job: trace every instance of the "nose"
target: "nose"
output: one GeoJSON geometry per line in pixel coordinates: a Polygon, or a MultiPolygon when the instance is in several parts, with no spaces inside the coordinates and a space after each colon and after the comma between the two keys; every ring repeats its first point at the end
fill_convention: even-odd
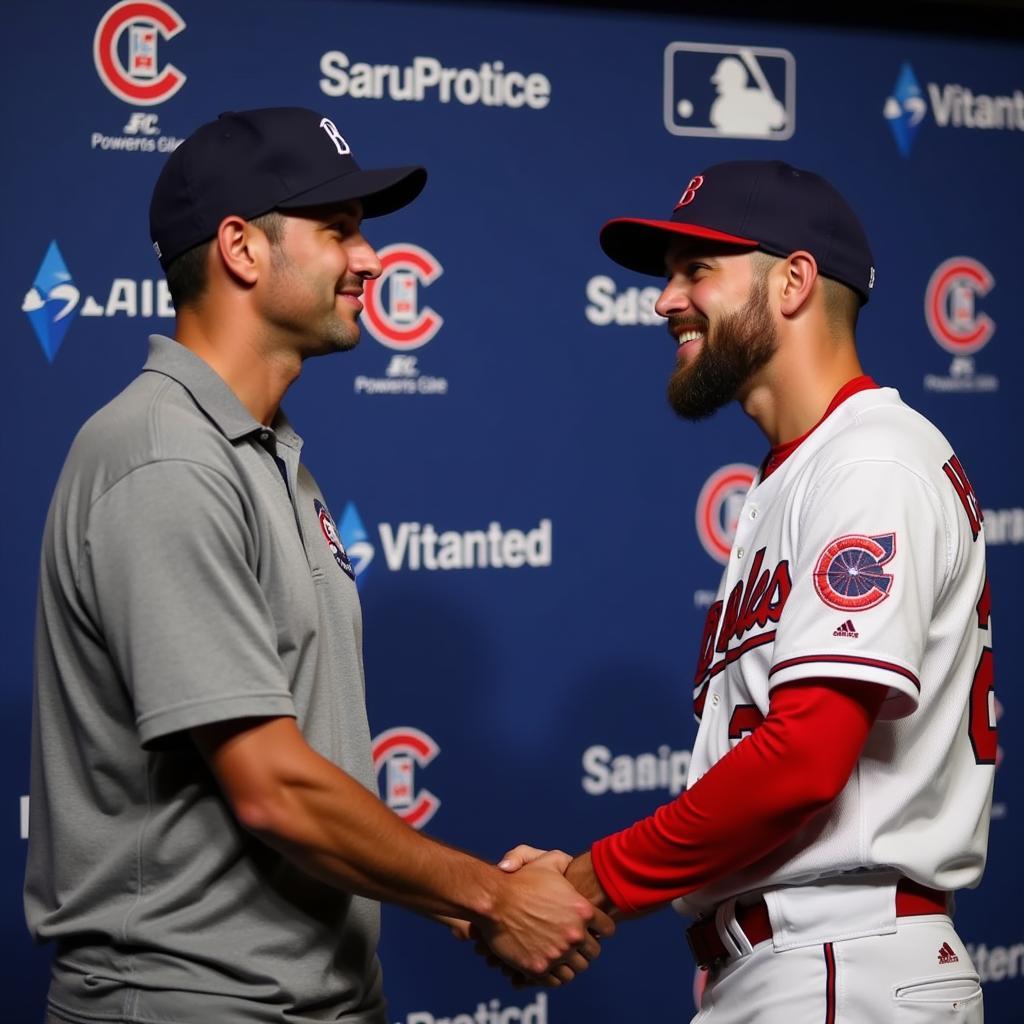
{"type": "Polygon", "coordinates": [[[672,315],[687,311],[691,305],[686,288],[674,278],[668,282],[655,304],[655,311],[663,317],[667,318],[672,315]]]}
{"type": "Polygon", "coordinates": [[[382,264],[374,248],[361,234],[349,249],[349,269],[355,274],[364,279],[375,279],[381,276],[382,270],[382,264]]]}

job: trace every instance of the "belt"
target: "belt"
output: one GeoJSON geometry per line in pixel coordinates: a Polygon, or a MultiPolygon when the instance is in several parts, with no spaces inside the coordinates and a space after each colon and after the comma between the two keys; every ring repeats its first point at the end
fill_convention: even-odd
{"type": "MultiPolygon", "coordinates": [[[[928,888],[908,879],[900,879],[896,889],[896,917],[905,917],[949,913],[947,899],[948,893],[928,888]]],[[[699,968],[706,969],[724,962],[732,956],[719,934],[714,913],[698,920],[687,929],[687,939],[699,968]]],[[[751,945],[755,946],[773,937],[773,931],[766,902],[762,897],[752,904],[735,906],[735,921],[751,945]]]]}

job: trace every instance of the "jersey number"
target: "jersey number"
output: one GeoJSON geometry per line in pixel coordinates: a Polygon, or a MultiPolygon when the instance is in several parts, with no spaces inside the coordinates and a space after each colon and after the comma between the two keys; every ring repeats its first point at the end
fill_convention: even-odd
{"type": "MultiPolygon", "coordinates": [[[[990,714],[990,707],[993,701],[994,677],[993,653],[990,647],[984,647],[972,681],[969,714],[969,734],[976,761],[980,764],[996,764],[998,744],[997,730],[993,722],[994,714],[990,714]]],[[[977,608],[979,628],[988,631],[991,600],[989,584],[986,580],[977,608]]]]}
{"type": "Polygon", "coordinates": [[[739,739],[752,732],[762,724],[764,717],[756,706],[743,704],[736,707],[730,719],[729,732],[729,739],[739,739]]]}

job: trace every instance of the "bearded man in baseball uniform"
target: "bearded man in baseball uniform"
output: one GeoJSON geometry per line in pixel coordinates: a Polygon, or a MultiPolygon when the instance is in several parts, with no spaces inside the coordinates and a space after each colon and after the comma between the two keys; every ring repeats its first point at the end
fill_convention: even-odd
{"type": "Polygon", "coordinates": [[[569,856],[554,854],[520,880],[416,832],[378,800],[364,697],[360,610],[353,571],[321,490],[300,458],[302,440],[279,408],[306,360],[354,348],[364,284],[382,274],[381,262],[362,232],[363,219],[396,211],[417,197],[427,178],[422,167],[363,170],[333,121],[303,108],[272,108],[225,114],[198,129],[168,159],[153,191],[149,226],[177,308],[175,339],[154,336],[143,372],[79,432],[58,481],[44,535],[38,616],[30,832],[25,903],[34,937],[56,942],[47,1022],[179,1022],[183,1024],[386,1024],[377,952],[379,900],[391,900],[426,914],[465,917],[501,959],[557,984],[585,968],[613,923],[563,879],[569,856]]]}
{"type": "MultiPolygon", "coordinates": [[[[854,344],[855,323],[874,283],[874,263],[860,220],[833,186],[816,175],[778,162],[732,162],[712,166],[689,181],[669,220],[615,219],[602,229],[601,246],[621,266],[669,279],[656,305],[677,344],[677,364],[667,392],[679,415],[696,421],[735,398],[772,444],[742,508],[728,565],[702,636],[694,683],[694,708],[700,723],[685,793],[627,829],[599,840],[570,866],[567,876],[599,906],[632,915],[669,900],[696,919],[688,938],[708,981],[697,1021],[731,1024],[868,1024],[893,1020],[978,1023],[983,1017],[979,978],[951,921],[953,891],[978,884],[984,867],[996,752],[989,601],[981,507],[955,450],[933,425],[863,373],[854,344]]],[[[509,869],[534,855],[522,847],[509,856],[509,869]]]]}

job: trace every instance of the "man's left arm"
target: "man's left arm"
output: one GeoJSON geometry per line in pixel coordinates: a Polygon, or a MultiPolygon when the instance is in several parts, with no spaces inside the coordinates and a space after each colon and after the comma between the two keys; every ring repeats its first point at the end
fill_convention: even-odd
{"type": "MultiPolygon", "coordinates": [[[[887,692],[884,686],[835,680],[810,680],[777,687],[772,693],[769,712],[763,723],[711,768],[692,787],[630,827],[600,839],[572,862],[565,876],[599,908],[630,914],[637,914],[708,885],[755,862],[779,846],[830,805],[848,782],[887,692]]],[[[530,848],[520,847],[508,854],[501,865],[511,871],[531,858],[530,848]]]]}

